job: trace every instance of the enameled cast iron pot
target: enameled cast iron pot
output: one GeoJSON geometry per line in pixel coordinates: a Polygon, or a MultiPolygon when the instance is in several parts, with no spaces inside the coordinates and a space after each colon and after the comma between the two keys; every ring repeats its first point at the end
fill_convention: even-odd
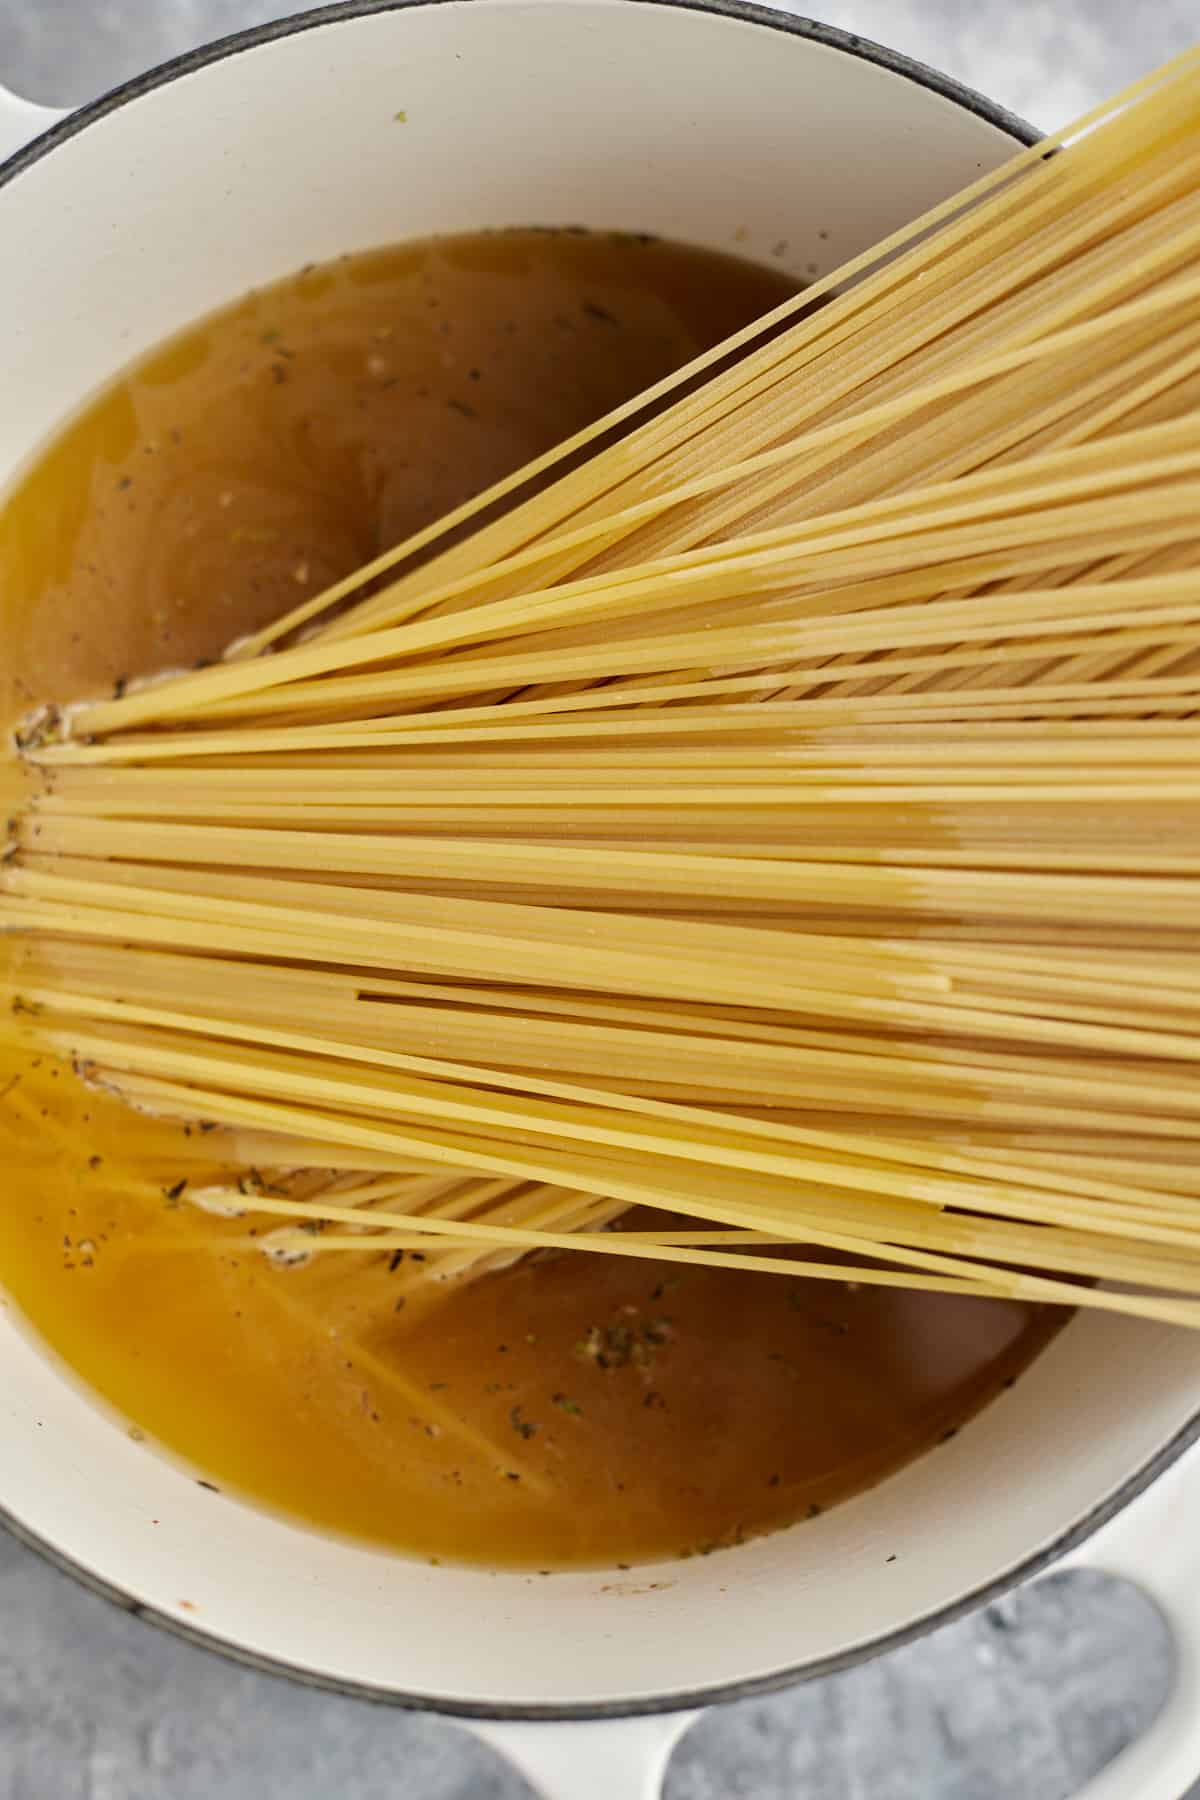
{"type": "MultiPolygon", "coordinates": [[[[421,234],[528,223],[630,228],[763,256],[784,239],[797,274],[834,267],[1036,136],[997,107],[903,58],[791,16],[722,0],[360,0],[254,31],[173,63],[68,118],[1,94],[0,341],[7,347],[0,418],[0,495],[65,417],[134,356],[214,306],[313,259],[421,234]]],[[[938,1451],[817,1521],[714,1557],[630,1573],[535,1577],[420,1564],[313,1535],[197,1483],[132,1441],[49,1357],[9,1309],[0,1308],[0,1509],[15,1533],[126,1607],[235,1658],[330,1689],[455,1715],[510,1755],[547,1794],[618,1797],[655,1792],[669,1748],[695,1708],[835,1670],[913,1638],[1072,1554],[1139,1579],[1172,1617],[1180,1649],[1175,1694],[1151,1734],[1088,1789],[1091,1800],[1176,1800],[1200,1766],[1200,1459],[1200,1337],[1097,1313],[1076,1318],[1017,1386],[938,1451]]]]}

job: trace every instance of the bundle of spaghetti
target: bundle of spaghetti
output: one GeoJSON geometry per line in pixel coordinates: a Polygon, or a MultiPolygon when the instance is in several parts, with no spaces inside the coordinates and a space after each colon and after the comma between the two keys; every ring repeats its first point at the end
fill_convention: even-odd
{"type": "Polygon", "coordinates": [[[1094,1306],[1200,1325],[1200,231],[1200,55],[1188,56],[969,190],[637,402],[204,667],[31,720],[20,744],[31,781],[0,881],[0,927],[18,942],[12,981],[24,1032],[133,1105],[257,1141],[275,1178],[201,1190],[211,1232],[254,1230],[279,1264],[417,1255],[403,1279],[416,1296],[530,1251],[571,1249],[1094,1306]]]}

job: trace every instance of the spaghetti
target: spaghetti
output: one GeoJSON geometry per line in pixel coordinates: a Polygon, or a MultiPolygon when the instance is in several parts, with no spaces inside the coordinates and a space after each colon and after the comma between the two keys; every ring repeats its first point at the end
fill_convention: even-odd
{"type": "Polygon", "coordinates": [[[217,1122],[277,1145],[281,1182],[206,1200],[274,1223],[261,1241],[277,1262],[422,1250],[403,1282],[415,1297],[541,1248],[1096,1307],[1200,1326],[1200,964],[1200,55],[1191,54],[985,181],[513,478],[234,647],[223,662],[34,717],[20,739],[32,783],[0,882],[0,927],[20,941],[14,995],[26,1035],[134,1105],[168,1118],[217,1122]],[[651,1231],[607,1229],[635,1204],[671,1217],[651,1231]]]}

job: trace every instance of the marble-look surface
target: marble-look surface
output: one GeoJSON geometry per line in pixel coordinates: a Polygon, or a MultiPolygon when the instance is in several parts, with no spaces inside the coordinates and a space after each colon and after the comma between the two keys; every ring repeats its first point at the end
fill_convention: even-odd
{"type": "MultiPolygon", "coordinates": [[[[679,1747],[668,1775],[667,1800],[1063,1800],[1145,1727],[1162,1701],[1170,1676],[1170,1646],[1158,1616],[1136,1592],[1093,1577],[1057,1577],[873,1665],[775,1697],[710,1712],[679,1747]]],[[[461,1733],[439,1722],[314,1694],[244,1671],[152,1631],[76,1586],[12,1542],[0,1537],[0,1800],[487,1800],[521,1800],[526,1786],[461,1733]]],[[[1046,129],[1055,126],[1200,35],[1200,0],[888,0],[828,0],[812,9],[825,21],[880,39],[963,79],[1046,129]]],[[[300,8],[267,0],[0,0],[0,80],[32,98],[68,105],[194,43],[300,8]]]]}
{"type": "MultiPolygon", "coordinates": [[[[959,78],[1047,131],[1064,123],[1200,36],[1200,0],[990,0],[825,0],[825,4],[785,4],[784,8],[878,40],[959,78]]],[[[0,76],[32,99],[77,104],[122,79],[184,49],[249,25],[307,10],[300,0],[79,0],[0,0],[0,76]]]]}

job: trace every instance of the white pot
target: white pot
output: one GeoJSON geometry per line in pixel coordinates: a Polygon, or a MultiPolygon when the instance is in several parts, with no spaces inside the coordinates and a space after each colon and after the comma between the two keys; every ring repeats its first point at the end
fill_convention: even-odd
{"type": "MultiPolygon", "coordinates": [[[[832,267],[1008,155],[1026,128],[975,97],[885,52],[791,17],[748,7],[635,0],[456,0],[397,6],[385,1],[313,13],[184,59],[55,126],[0,168],[0,340],[7,346],[0,444],[0,490],[83,400],[132,357],[209,308],[314,258],[434,231],[529,222],[630,227],[759,255],[786,239],[793,268],[832,267]]],[[[1139,1578],[1173,1615],[1183,1649],[1175,1698],[1153,1733],[1089,1791],[1108,1800],[1175,1800],[1200,1766],[1200,1462],[1181,1454],[1200,1433],[1200,1337],[1090,1312],[1074,1321],[1015,1388],[938,1451],[816,1522],[714,1557],[616,1576],[579,1573],[549,1579],[424,1565],[322,1538],[211,1492],[137,1446],[46,1356],[8,1309],[0,1312],[0,1505],[17,1533],[125,1604],[203,1643],[316,1684],[494,1723],[480,1727],[549,1791],[580,1796],[650,1793],[686,1710],[839,1668],[907,1640],[1049,1566],[1158,1478],[1153,1492],[1098,1538],[1094,1559],[1139,1578]]],[[[0,155],[49,122],[43,113],[0,93],[0,155]]]]}

